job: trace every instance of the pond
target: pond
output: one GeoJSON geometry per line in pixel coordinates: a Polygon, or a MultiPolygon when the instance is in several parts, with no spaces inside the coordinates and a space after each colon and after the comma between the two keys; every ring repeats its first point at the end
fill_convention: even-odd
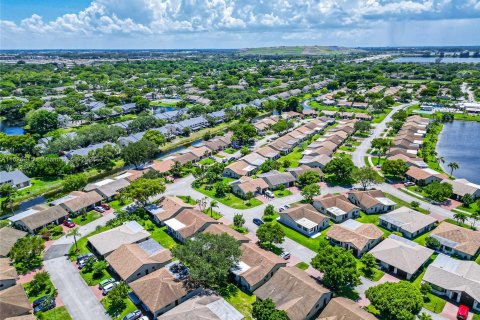
{"type": "Polygon", "coordinates": [[[0,132],[2,132],[6,134],[7,135],[20,135],[24,134],[23,123],[19,122],[15,122],[4,119],[0,121],[0,132]]]}
{"type": "Polygon", "coordinates": [[[157,106],[155,112],[156,113],[161,113],[175,110],[176,108],[172,106],[157,106]]]}
{"type": "Polygon", "coordinates": [[[445,123],[441,132],[437,146],[437,151],[440,156],[444,157],[445,163],[441,164],[444,171],[450,173],[450,169],[447,165],[451,162],[456,162],[460,168],[453,172],[453,175],[458,178],[463,178],[468,180],[473,183],[480,184],[480,122],[468,121],[455,121],[450,123],[445,123]]]}
{"type": "Polygon", "coordinates": [[[480,63],[480,58],[472,57],[472,58],[450,57],[446,57],[442,58],[438,57],[401,57],[393,60],[390,62],[397,63],[434,63],[438,62],[443,63],[480,63]]]}

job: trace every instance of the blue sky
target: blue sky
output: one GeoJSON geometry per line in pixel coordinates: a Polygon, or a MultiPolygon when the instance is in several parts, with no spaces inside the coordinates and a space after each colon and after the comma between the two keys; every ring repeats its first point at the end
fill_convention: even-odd
{"type": "Polygon", "coordinates": [[[446,45],[480,45],[480,0],[91,0],[1,0],[0,21],[0,49],[111,48],[234,48],[285,45],[395,46],[446,45]]]}

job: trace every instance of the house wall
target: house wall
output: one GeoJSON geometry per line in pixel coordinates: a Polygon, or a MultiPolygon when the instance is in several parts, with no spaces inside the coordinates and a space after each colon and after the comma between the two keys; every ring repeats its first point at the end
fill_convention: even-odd
{"type": "Polygon", "coordinates": [[[250,285],[246,280],[245,278],[240,275],[236,276],[235,275],[235,280],[239,283],[241,287],[250,292],[254,291],[264,284],[282,267],[286,267],[287,263],[283,263],[279,264],[276,264],[265,277],[258,282],[254,284],[250,285]]]}
{"type": "Polygon", "coordinates": [[[236,178],[240,178],[240,175],[234,172],[228,168],[227,168],[225,169],[224,170],[223,175],[227,177],[236,178]]]}
{"type": "Polygon", "coordinates": [[[0,280],[0,291],[3,290],[4,290],[15,285],[16,284],[16,280],[14,279],[7,279],[5,280],[0,280]]]}
{"type": "Polygon", "coordinates": [[[199,288],[188,293],[184,296],[179,299],[160,309],[154,312],[153,311],[154,319],[165,313],[171,309],[177,306],[187,300],[200,293],[201,289],[199,288]]]}
{"type": "Polygon", "coordinates": [[[309,312],[306,314],[305,319],[310,320],[316,319],[316,317],[321,310],[329,303],[332,298],[332,293],[330,292],[321,296],[320,298],[309,312]]]}

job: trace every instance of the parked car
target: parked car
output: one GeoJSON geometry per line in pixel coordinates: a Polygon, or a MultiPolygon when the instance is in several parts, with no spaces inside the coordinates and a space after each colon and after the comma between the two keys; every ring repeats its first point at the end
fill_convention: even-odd
{"type": "Polygon", "coordinates": [[[104,280],[99,283],[99,289],[101,289],[107,285],[116,281],[115,280],[114,278],[108,278],[104,280]]]}
{"type": "Polygon", "coordinates": [[[270,190],[266,190],[268,191],[265,191],[265,195],[270,198],[274,198],[275,196],[270,190]]]}
{"type": "Polygon", "coordinates": [[[257,225],[258,226],[263,225],[264,223],[261,219],[257,218],[254,218],[253,221],[253,223],[257,225]]]}
{"type": "Polygon", "coordinates": [[[286,209],[283,207],[281,207],[277,210],[280,212],[284,211],[286,209]]]}
{"type": "Polygon", "coordinates": [[[81,254],[78,256],[77,257],[77,264],[78,264],[83,260],[85,260],[94,255],[92,254],[94,253],[88,253],[86,254],[81,254]]]}
{"type": "Polygon", "coordinates": [[[72,228],[76,226],[74,222],[69,218],[68,218],[63,221],[63,225],[68,226],[66,227],[72,228]]]}
{"type": "Polygon", "coordinates": [[[102,293],[104,296],[108,294],[111,290],[119,284],[119,282],[114,282],[112,283],[111,283],[102,288],[102,293]]]}
{"type": "Polygon", "coordinates": [[[140,318],[141,316],[142,318],[142,314],[140,310],[136,310],[132,312],[123,317],[123,320],[135,320],[140,318]]]}
{"type": "MultiPolygon", "coordinates": [[[[33,309],[34,309],[34,313],[42,312],[55,308],[56,305],[55,300],[54,298],[50,296],[46,296],[41,298],[40,299],[43,299],[35,305],[33,309]]],[[[38,299],[34,301],[40,300],[38,299]]]]}
{"type": "Polygon", "coordinates": [[[146,316],[142,316],[142,317],[137,320],[148,320],[150,319],[146,316]]]}
{"type": "Polygon", "coordinates": [[[416,184],[410,181],[405,181],[404,184],[406,186],[413,186],[416,184]]]}
{"type": "Polygon", "coordinates": [[[286,260],[290,259],[291,255],[289,252],[283,252],[280,254],[280,258],[281,257],[285,260],[286,260]]]}
{"type": "Polygon", "coordinates": [[[78,264],[79,269],[82,269],[90,259],[94,259],[92,260],[94,261],[98,260],[93,256],[91,256],[87,258],[80,261],[78,264]]]}
{"type": "Polygon", "coordinates": [[[287,204],[283,207],[286,209],[289,209],[290,207],[291,206],[287,204]]]}
{"type": "Polygon", "coordinates": [[[45,300],[50,298],[50,296],[46,295],[47,296],[43,296],[33,301],[32,305],[34,308],[39,305],[45,300]]]}
{"type": "Polygon", "coordinates": [[[468,317],[469,311],[469,307],[468,307],[464,305],[460,305],[457,314],[457,319],[464,320],[466,320],[468,317]]]}
{"type": "Polygon", "coordinates": [[[99,206],[95,206],[94,209],[96,211],[101,213],[105,212],[105,209],[103,207],[99,206]]]}
{"type": "Polygon", "coordinates": [[[101,207],[106,210],[110,210],[112,208],[107,204],[101,204],[101,207]]]}

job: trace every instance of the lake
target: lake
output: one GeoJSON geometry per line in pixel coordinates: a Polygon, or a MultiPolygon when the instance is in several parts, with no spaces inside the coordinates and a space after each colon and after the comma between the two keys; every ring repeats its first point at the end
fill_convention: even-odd
{"type": "Polygon", "coordinates": [[[460,168],[454,171],[453,175],[458,178],[463,178],[480,185],[480,122],[468,121],[455,121],[453,122],[444,124],[443,129],[439,137],[439,141],[437,145],[437,151],[439,155],[444,157],[445,161],[442,167],[445,171],[449,173],[451,169],[446,165],[451,162],[456,162],[460,168]]]}

